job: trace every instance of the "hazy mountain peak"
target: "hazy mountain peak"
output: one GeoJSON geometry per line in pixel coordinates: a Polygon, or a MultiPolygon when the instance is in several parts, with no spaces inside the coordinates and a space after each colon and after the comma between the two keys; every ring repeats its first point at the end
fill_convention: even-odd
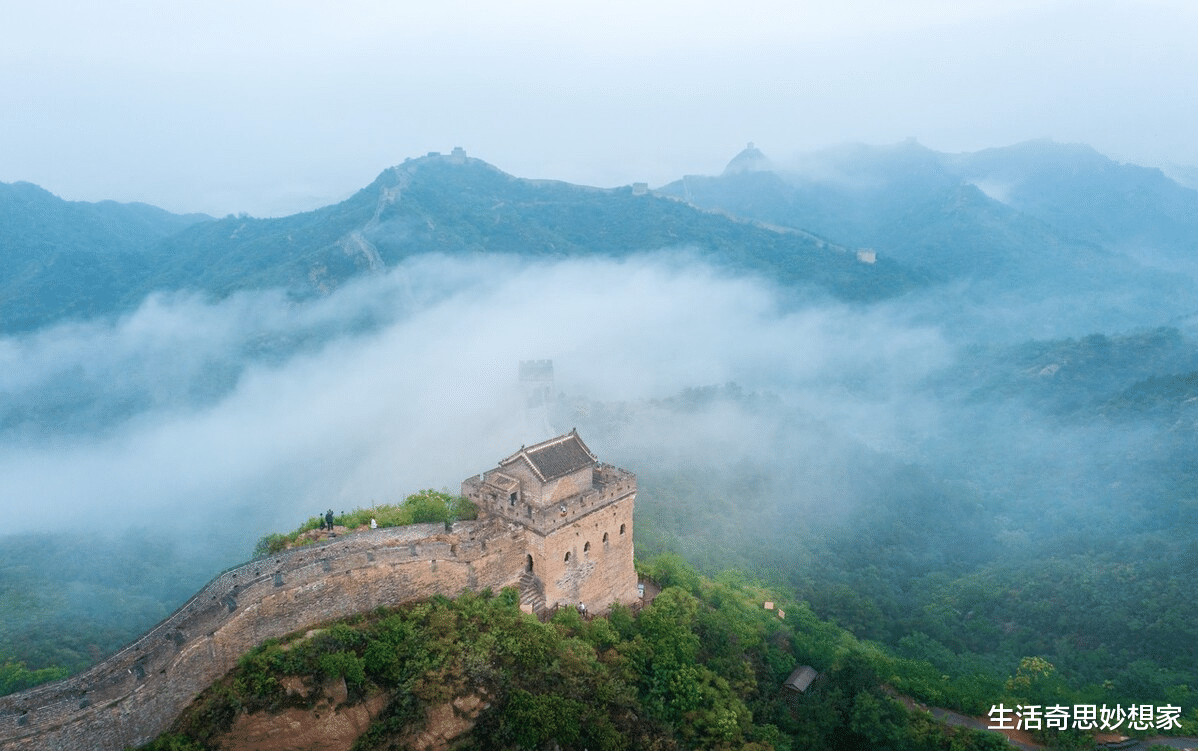
{"type": "Polygon", "coordinates": [[[772,165],[770,161],[760,150],[756,148],[753,142],[749,142],[746,148],[736,155],[726,167],[723,173],[725,175],[772,170],[772,165]]]}
{"type": "Polygon", "coordinates": [[[1161,165],[1160,169],[1165,176],[1182,186],[1194,190],[1198,190],[1198,165],[1188,165],[1182,164],[1170,163],[1161,165]]]}
{"type": "Polygon", "coordinates": [[[898,183],[910,184],[912,180],[935,182],[939,188],[947,188],[957,181],[952,178],[946,178],[944,172],[945,156],[924,146],[913,138],[892,144],[876,145],[861,143],[846,143],[800,155],[789,163],[786,170],[789,176],[805,180],[837,184],[858,189],[879,190],[898,183]]]}
{"type": "Polygon", "coordinates": [[[1116,168],[1118,164],[1088,145],[1079,143],[1064,143],[1041,137],[1009,146],[984,149],[974,153],[959,155],[954,161],[971,169],[981,168],[995,170],[1000,169],[1022,173],[1049,174],[1063,172],[1075,173],[1081,170],[1093,171],[1116,168]]]}
{"type": "Polygon", "coordinates": [[[481,168],[510,177],[506,172],[480,158],[468,156],[466,150],[461,147],[455,147],[450,153],[430,152],[423,156],[405,158],[403,163],[394,166],[384,172],[392,172],[396,173],[405,172],[413,174],[423,170],[437,170],[438,168],[467,166],[473,168],[481,168]]]}

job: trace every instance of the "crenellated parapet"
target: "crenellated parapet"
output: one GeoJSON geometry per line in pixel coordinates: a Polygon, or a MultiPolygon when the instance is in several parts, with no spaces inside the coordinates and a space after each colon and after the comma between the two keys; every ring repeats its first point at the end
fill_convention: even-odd
{"type": "Polygon", "coordinates": [[[515,485],[505,482],[501,472],[489,479],[484,475],[469,478],[462,483],[462,495],[481,506],[485,504],[490,512],[511,522],[522,525],[544,536],[576,522],[582,517],[622,498],[634,496],[637,488],[635,475],[612,465],[600,464],[593,469],[591,488],[558,499],[547,505],[534,505],[530,502],[511,498],[515,485]]]}

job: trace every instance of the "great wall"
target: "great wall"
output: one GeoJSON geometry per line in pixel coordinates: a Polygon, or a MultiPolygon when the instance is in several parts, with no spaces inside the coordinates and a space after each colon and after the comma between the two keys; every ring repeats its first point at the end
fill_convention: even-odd
{"type": "Polygon", "coordinates": [[[600,463],[574,432],[523,449],[500,462],[497,468],[463,481],[462,492],[480,508],[479,520],[453,524],[424,524],[359,532],[245,563],[220,574],[168,618],[133,643],[82,674],[0,698],[0,748],[27,751],[120,750],[145,744],[162,733],[198,694],[234,667],[241,655],[266,640],[381,607],[472,590],[519,586],[527,611],[583,602],[594,611],[639,599],[633,560],[632,520],[636,493],[636,477],[622,469],[600,463]]]}

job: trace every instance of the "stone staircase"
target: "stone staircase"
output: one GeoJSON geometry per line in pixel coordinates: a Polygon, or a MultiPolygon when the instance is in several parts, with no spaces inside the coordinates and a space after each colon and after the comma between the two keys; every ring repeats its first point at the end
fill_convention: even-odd
{"type": "Polygon", "coordinates": [[[524,571],[519,580],[520,604],[530,606],[534,614],[541,618],[545,616],[548,612],[545,600],[543,583],[532,571],[524,571]]]}

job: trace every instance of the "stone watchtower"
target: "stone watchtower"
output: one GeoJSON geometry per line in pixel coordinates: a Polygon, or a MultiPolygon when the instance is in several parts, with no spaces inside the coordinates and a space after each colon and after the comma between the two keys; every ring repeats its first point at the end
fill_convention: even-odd
{"type": "Polygon", "coordinates": [[[554,391],[554,377],[553,360],[523,360],[519,362],[518,378],[524,399],[525,430],[539,438],[551,436],[557,432],[550,426],[549,413],[554,391]]]}
{"type": "Polygon", "coordinates": [[[526,551],[520,576],[522,601],[534,608],[584,605],[587,609],[598,613],[616,602],[630,604],[638,600],[637,578],[633,564],[632,522],[637,486],[634,474],[599,461],[574,431],[525,448],[499,462],[498,467],[463,482],[461,492],[487,514],[503,519],[523,534],[526,551]]]}

